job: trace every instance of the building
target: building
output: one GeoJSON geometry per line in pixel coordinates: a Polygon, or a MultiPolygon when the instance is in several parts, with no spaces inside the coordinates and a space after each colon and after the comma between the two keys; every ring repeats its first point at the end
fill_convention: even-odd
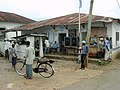
{"type": "MultiPolygon", "coordinates": [[[[18,27],[17,27],[10,29],[6,30],[6,32],[13,31],[21,31],[21,33],[22,35],[27,34],[41,34],[39,33],[46,34],[48,36],[51,48],[55,40],[56,41],[57,41],[59,45],[59,50],[62,51],[63,50],[63,46],[66,48],[64,49],[68,48],[68,47],[65,46],[69,46],[69,48],[70,49],[75,49],[73,48],[78,45],[77,39],[74,38],[80,37],[79,36],[78,32],[79,16],[78,18],[79,14],[77,13],[73,13],[75,14],[71,14],[63,16],[50,19],[36,22],[28,24],[18,27]],[[70,43],[68,44],[70,45],[65,45],[65,43],[67,41],[70,43]],[[73,45],[75,39],[77,43],[73,45]],[[64,39],[68,37],[70,38],[66,39],[64,39]]],[[[120,20],[115,18],[109,17],[100,16],[96,15],[94,15],[93,14],[92,19],[91,35],[90,37],[91,45],[97,42],[98,38],[101,37],[105,37],[107,36],[112,38],[112,57],[118,57],[116,56],[120,49],[119,47],[120,45],[120,26],[120,20]]],[[[82,40],[86,40],[87,29],[88,17],[90,15],[81,13],[80,18],[81,24],[82,40]]],[[[64,51],[70,52],[72,51],[70,50],[66,50],[64,51]]],[[[96,50],[92,50],[96,52],[97,52],[97,47],[96,50]]],[[[74,53],[77,51],[73,50],[75,51],[74,53]]]]}
{"type": "Polygon", "coordinates": [[[26,24],[36,22],[33,20],[22,16],[12,13],[4,12],[0,11],[0,39],[6,38],[10,39],[11,36],[16,36],[16,34],[21,35],[21,32],[11,32],[4,34],[1,33],[1,31],[5,31],[4,30],[13,28],[19,26],[26,24]]]}
{"type": "Polygon", "coordinates": [[[3,44],[4,38],[8,39],[12,39],[10,38],[13,37],[21,35],[21,31],[11,32],[12,31],[4,33],[5,30],[20,26],[22,26],[22,25],[35,22],[34,20],[21,16],[13,13],[5,12],[0,11],[0,53],[1,51],[4,52],[4,45],[3,44]]]}

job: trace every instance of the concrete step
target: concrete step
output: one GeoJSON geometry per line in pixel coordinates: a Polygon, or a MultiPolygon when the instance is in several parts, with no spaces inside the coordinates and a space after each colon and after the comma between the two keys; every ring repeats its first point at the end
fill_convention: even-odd
{"type": "MultiPolygon", "coordinates": [[[[44,56],[49,59],[53,59],[64,60],[77,61],[78,61],[78,56],[76,55],[77,56],[73,55],[67,55],[53,54],[45,54],[44,56]]],[[[100,60],[101,59],[93,58],[89,58],[88,62],[96,62],[100,60]]]]}
{"type": "Polygon", "coordinates": [[[52,54],[46,54],[44,55],[46,58],[53,59],[66,60],[77,60],[77,56],[69,55],[64,55],[52,54]]]}

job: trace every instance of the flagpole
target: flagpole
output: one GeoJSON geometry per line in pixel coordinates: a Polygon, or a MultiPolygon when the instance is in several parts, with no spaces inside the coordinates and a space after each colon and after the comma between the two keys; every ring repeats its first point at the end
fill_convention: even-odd
{"type": "Polygon", "coordinates": [[[80,9],[82,5],[82,4],[81,0],[79,0],[79,25],[78,23],[79,31],[79,41],[78,54],[78,63],[82,62],[81,61],[81,50],[80,50],[82,39],[80,27],[80,22],[81,24],[80,19],[80,9]]]}

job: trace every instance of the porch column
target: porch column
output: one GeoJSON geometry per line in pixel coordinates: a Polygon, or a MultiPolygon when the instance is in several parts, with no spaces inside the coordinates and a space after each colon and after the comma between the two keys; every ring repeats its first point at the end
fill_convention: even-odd
{"type": "Polygon", "coordinates": [[[39,49],[40,47],[39,52],[39,56],[42,57],[43,57],[43,46],[42,37],[38,38],[40,39],[39,46],[40,44],[39,49]]]}
{"type": "Polygon", "coordinates": [[[66,29],[66,37],[68,37],[68,29],[66,29]]]}
{"type": "Polygon", "coordinates": [[[18,31],[16,31],[16,38],[18,35],[18,31]]]}

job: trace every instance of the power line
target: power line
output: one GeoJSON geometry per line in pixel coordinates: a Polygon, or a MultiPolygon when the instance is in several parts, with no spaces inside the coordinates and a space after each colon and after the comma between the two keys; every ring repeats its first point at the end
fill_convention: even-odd
{"type": "Polygon", "coordinates": [[[120,9],[120,5],[118,1],[118,0],[116,0],[117,3],[120,9]]]}

